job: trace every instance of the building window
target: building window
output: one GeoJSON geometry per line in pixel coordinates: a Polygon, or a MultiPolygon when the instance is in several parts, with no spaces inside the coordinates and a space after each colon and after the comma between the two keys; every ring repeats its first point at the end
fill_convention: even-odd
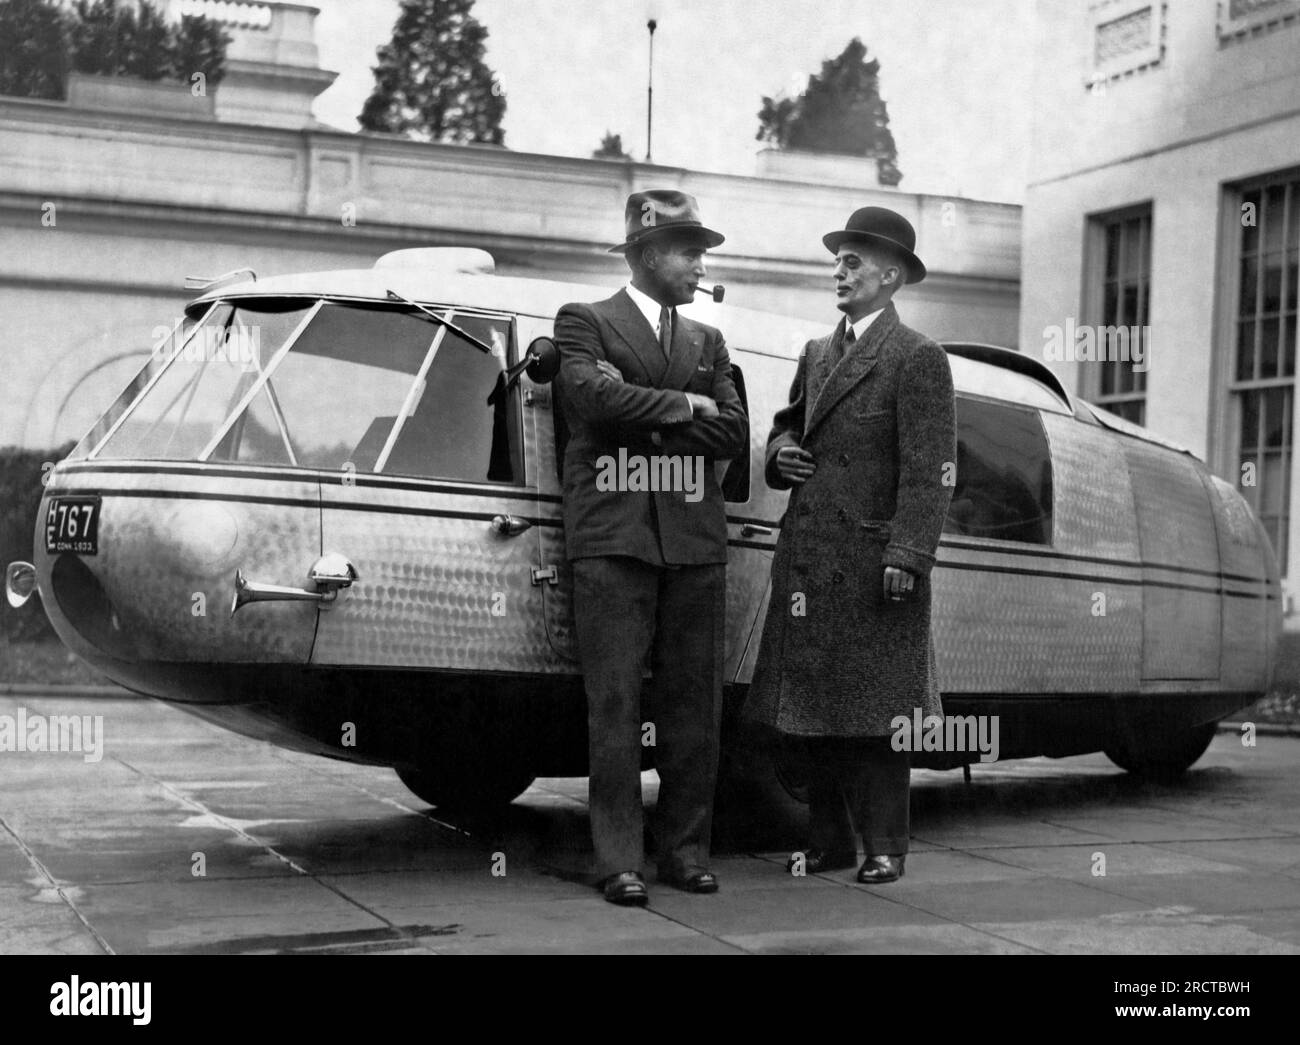
{"type": "Polygon", "coordinates": [[[1165,3],[1151,0],[1104,0],[1091,8],[1091,71],[1087,86],[1096,91],[1107,81],[1126,76],[1159,64],[1164,53],[1165,3]]]}
{"type": "Polygon", "coordinates": [[[1144,7],[1097,26],[1095,36],[1095,62],[1099,65],[1117,60],[1144,48],[1149,42],[1151,34],[1152,12],[1150,7],[1144,7]]]}
{"type": "Polygon", "coordinates": [[[1300,24],[1300,0],[1220,0],[1218,7],[1218,34],[1220,46],[1222,46],[1289,26],[1300,24]]]}
{"type": "Polygon", "coordinates": [[[1097,405],[1135,424],[1145,425],[1146,367],[1148,358],[1152,219],[1151,205],[1092,218],[1092,238],[1094,286],[1091,311],[1097,330],[1097,360],[1082,374],[1081,393],[1097,405]]]}
{"type": "Polygon", "coordinates": [[[1300,264],[1300,176],[1274,178],[1245,188],[1241,194],[1241,223],[1238,270],[1238,297],[1234,317],[1231,391],[1240,423],[1238,434],[1238,464],[1241,489],[1268,532],[1285,573],[1287,568],[1292,432],[1297,339],[1297,287],[1300,264]]]}

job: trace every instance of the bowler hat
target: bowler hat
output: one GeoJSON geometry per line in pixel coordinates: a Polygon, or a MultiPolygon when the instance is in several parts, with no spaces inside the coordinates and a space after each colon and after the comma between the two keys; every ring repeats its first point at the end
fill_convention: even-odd
{"type": "Polygon", "coordinates": [[[914,252],[916,236],[913,226],[901,215],[887,208],[868,206],[856,210],[850,217],[844,230],[833,231],[823,236],[823,243],[834,255],[845,242],[860,242],[885,246],[897,254],[907,265],[907,284],[918,283],[926,277],[926,268],[914,252]]]}
{"type": "Polygon", "coordinates": [[[725,241],[722,235],[704,226],[701,221],[697,202],[693,196],[676,190],[647,190],[630,194],[625,209],[625,242],[609,249],[611,253],[622,252],[647,240],[654,235],[667,232],[695,232],[707,248],[713,248],[725,241]]]}

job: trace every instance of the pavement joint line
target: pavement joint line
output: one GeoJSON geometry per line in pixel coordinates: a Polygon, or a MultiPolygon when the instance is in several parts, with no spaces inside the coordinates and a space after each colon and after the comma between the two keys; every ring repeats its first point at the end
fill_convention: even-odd
{"type": "MultiPolygon", "coordinates": [[[[1018,864],[1008,860],[998,860],[981,856],[976,857],[980,859],[985,859],[991,862],[1032,872],[1035,877],[1046,878],[1056,881],[1078,884],[1087,888],[1091,888],[1105,895],[1120,899],[1145,903],[1146,901],[1119,891],[1116,886],[1106,887],[1112,883],[1104,876],[1099,876],[1082,879],[1062,874],[1052,871],[1047,871],[1028,866],[1024,864],[1018,864]]],[[[1269,869],[1256,872],[1270,878],[1289,880],[1289,876],[1284,873],[1269,869]]],[[[1116,846],[1143,845],[1154,844],[1146,842],[1131,841],[1112,844],[1116,846]]],[[[1150,873],[1142,873],[1130,877],[1150,877],[1150,873]]],[[[1019,847],[1023,848],[1043,848],[1041,847],[1019,847]]],[[[1222,874],[1229,874],[1234,872],[1226,871],[1222,874]]],[[[1300,902],[1295,906],[1300,909],[1300,902]]],[[[1211,912],[1196,912],[1200,913],[1213,913],[1211,912]]],[[[976,856],[972,853],[968,855],[976,856]]],[[[1114,881],[1119,882],[1118,878],[1114,881]]],[[[1279,908],[1271,908],[1275,910],[1279,908]]],[[[967,926],[971,928],[977,927],[967,926]]]]}
{"type": "Polygon", "coordinates": [[[65,891],[63,885],[55,879],[39,858],[12,828],[1,815],[0,826],[11,838],[30,864],[48,883],[105,953],[112,956],[116,953],[106,939],[98,932],[65,891]]]}
{"type": "MultiPolygon", "coordinates": [[[[882,894],[855,881],[851,882],[845,879],[828,879],[841,887],[869,895],[909,910],[926,914],[939,919],[946,924],[959,926],[979,934],[1003,941],[1017,947],[1024,947],[1038,954],[1050,954],[1051,952],[1003,935],[962,920],[953,918],[904,899],[899,895],[882,894]]],[[[966,852],[963,850],[949,849],[954,852],[966,852]]]]}
{"type": "MultiPolygon", "coordinates": [[[[1184,810],[1152,802],[1151,808],[1182,815],[1191,815],[1218,823],[1220,822],[1236,826],[1237,822],[1225,816],[1208,813],[1187,814],[1184,810]]],[[[1264,837],[1293,837],[1300,833],[1283,831],[1274,836],[1261,836],[1264,837]]]]}
{"type": "MultiPolygon", "coordinates": [[[[868,894],[885,901],[936,917],[951,925],[958,925],[978,934],[1000,940],[1014,946],[1027,948],[1039,954],[1047,954],[1052,953],[967,922],[953,919],[934,911],[929,910],[899,898],[880,894],[873,891],[868,894]]],[[[831,877],[828,873],[815,875],[842,887],[860,890],[860,883],[850,882],[844,879],[831,877]]],[[[959,853],[973,856],[977,859],[985,859],[992,863],[1002,863],[953,847],[942,847],[936,852],[959,853]]],[[[760,854],[753,854],[758,859],[779,865],[779,859],[766,857],[760,854]]]]}
{"type": "MultiPolygon", "coordinates": [[[[1159,842],[1215,842],[1222,841],[1229,842],[1246,840],[1236,837],[1226,838],[1216,834],[1209,837],[1145,839],[1129,838],[1116,838],[1097,842],[1098,845],[1107,844],[1153,844],[1159,842]]],[[[1068,828],[1069,825],[1045,819],[1043,823],[1055,827],[1068,828]]],[[[1289,837],[1280,833],[1275,835],[1263,836],[1251,840],[1265,840],[1270,838],[1289,837]]],[[[983,848],[1008,848],[1004,846],[999,847],[992,846],[983,848]]],[[[1087,845],[1091,843],[1086,841],[1077,844],[1087,845]]],[[[1024,848],[1024,846],[1018,846],[1010,848],[1024,848]]],[[[1172,813],[1177,810],[1165,810],[1172,813]]],[[[1205,818],[1215,820],[1218,818],[1205,818]]]]}
{"type": "Polygon", "coordinates": [[[136,774],[153,783],[185,805],[213,818],[228,830],[267,852],[319,886],[384,924],[399,937],[410,941],[415,946],[430,950],[418,937],[414,936],[391,920],[304,868],[291,858],[251,835],[199,801],[184,794],[166,782],[140,769],[117,756],[113,756],[114,760],[136,774]]]}
{"type": "Polygon", "coordinates": [[[655,908],[652,902],[643,910],[648,914],[652,914],[666,921],[684,928],[697,935],[711,940],[744,954],[752,954],[753,952],[715,933],[698,928],[655,908]]]}

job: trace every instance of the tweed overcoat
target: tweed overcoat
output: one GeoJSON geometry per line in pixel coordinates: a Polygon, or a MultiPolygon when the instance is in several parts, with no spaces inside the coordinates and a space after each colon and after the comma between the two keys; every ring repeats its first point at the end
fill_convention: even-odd
{"type": "Polygon", "coordinates": [[[774,556],[771,597],[745,713],[751,723],[794,737],[878,737],[890,734],[894,716],[942,714],[932,637],[930,574],[952,491],[956,458],[953,386],[946,354],[936,343],[902,324],[891,302],[836,364],[844,323],[826,337],[808,342],[800,357],[787,406],[777,412],[767,445],[766,480],[773,489],[791,488],[774,467],[779,448],[799,445],[813,454],[817,469],[807,483],[793,485],[774,556]],[[883,569],[891,564],[917,575],[915,595],[902,602],[889,601],[883,594],[883,569]]]}

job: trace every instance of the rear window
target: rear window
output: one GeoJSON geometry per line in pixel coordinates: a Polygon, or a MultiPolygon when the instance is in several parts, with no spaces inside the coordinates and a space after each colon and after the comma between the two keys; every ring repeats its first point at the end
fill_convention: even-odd
{"type": "Polygon", "coordinates": [[[1052,543],[1052,474],[1050,453],[1038,411],[957,396],[956,403],[958,450],[956,482],[943,533],[1039,544],[1052,543]]]}

